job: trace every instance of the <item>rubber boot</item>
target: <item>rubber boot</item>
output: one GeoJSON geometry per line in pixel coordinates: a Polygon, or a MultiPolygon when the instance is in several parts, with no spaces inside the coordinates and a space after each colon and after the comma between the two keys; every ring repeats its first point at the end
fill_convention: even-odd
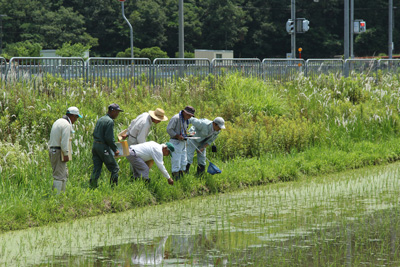
{"type": "Polygon", "coordinates": [[[189,173],[189,170],[191,165],[189,162],[186,166],[185,173],[189,173]]]}
{"type": "Polygon", "coordinates": [[[203,175],[205,170],[205,165],[198,165],[197,170],[197,174],[195,175],[199,176],[203,175]]]}
{"type": "Polygon", "coordinates": [[[174,181],[178,181],[180,177],[179,172],[173,172],[172,175],[174,181]]]}
{"type": "Polygon", "coordinates": [[[184,175],[184,171],[180,170],[182,171],[179,171],[179,179],[181,179],[184,175]]]}

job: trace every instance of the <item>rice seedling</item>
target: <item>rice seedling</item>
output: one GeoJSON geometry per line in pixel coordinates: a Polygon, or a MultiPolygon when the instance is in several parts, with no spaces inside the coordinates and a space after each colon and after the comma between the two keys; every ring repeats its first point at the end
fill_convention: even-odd
{"type": "Polygon", "coordinates": [[[193,266],[208,264],[220,266],[230,266],[234,265],[247,266],[275,265],[280,264],[285,266],[302,265],[358,265],[362,264],[375,265],[399,265],[400,255],[398,249],[400,238],[398,230],[400,213],[398,207],[399,195],[398,164],[388,166],[370,168],[333,175],[302,179],[295,182],[277,183],[238,192],[186,200],[104,216],[94,219],[79,220],[65,224],[56,224],[50,227],[38,228],[0,235],[1,262],[13,263],[17,265],[44,266],[61,263],[90,266],[105,266],[123,264],[128,267],[143,264],[170,266],[178,264],[193,266]]]}
{"type": "MultiPolygon", "coordinates": [[[[302,181],[306,176],[327,174],[397,161],[400,157],[399,124],[400,83],[398,79],[380,75],[373,81],[362,76],[353,79],[324,76],[314,79],[301,77],[285,84],[271,84],[234,74],[221,77],[216,81],[209,79],[194,82],[187,78],[167,85],[159,91],[149,92],[147,85],[131,86],[124,82],[110,91],[103,85],[90,86],[82,81],[67,82],[59,78],[49,77],[29,83],[3,84],[0,90],[0,152],[3,156],[0,162],[0,230],[4,232],[62,222],[71,222],[77,219],[130,210],[146,206],[206,195],[232,191],[282,181],[302,181]],[[108,184],[108,173],[103,171],[98,190],[89,190],[88,183],[92,167],[91,156],[92,134],[95,121],[106,112],[106,106],[112,102],[118,102],[127,112],[116,120],[115,132],[125,128],[136,115],[156,107],[163,107],[170,117],[188,104],[195,106],[198,112],[197,116],[212,119],[217,116],[225,117],[228,125],[217,140],[218,152],[210,155],[213,162],[223,170],[222,174],[197,179],[192,171],[172,187],[168,187],[165,180],[157,170],[151,170],[152,182],[148,185],[140,181],[130,181],[129,163],[123,159],[118,160],[121,168],[119,185],[112,190],[108,184]],[[74,126],[76,132],[73,145],[74,159],[69,165],[70,176],[66,194],[56,195],[50,191],[52,180],[46,145],[52,123],[64,113],[66,106],[77,105],[85,116],[74,126]]],[[[267,230],[272,239],[277,228],[287,230],[287,238],[293,238],[289,230],[300,223],[313,225],[323,210],[330,223],[343,213],[337,203],[351,203],[353,208],[351,212],[357,214],[357,210],[376,203],[352,203],[356,197],[376,189],[372,199],[379,199],[381,191],[372,183],[354,188],[351,195],[341,195],[327,204],[322,199],[331,196],[332,189],[330,184],[319,187],[321,202],[308,207],[308,200],[315,194],[313,186],[301,192],[285,189],[283,194],[273,191],[276,201],[272,203],[273,209],[267,212],[261,207],[271,205],[267,197],[262,201],[256,200],[262,193],[254,194],[252,206],[257,206],[259,217],[253,225],[267,230]],[[288,200],[298,202],[299,206],[285,206],[288,200]],[[272,228],[268,225],[272,221],[280,225],[272,228]],[[286,220],[294,215],[295,220],[286,220]],[[304,206],[307,211],[297,209],[304,206]]],[[[246,240],[227,230],[235,227],[231,208],[222,210],[209,203],[206,226],[211,226],[217,237],[223,236],[230,250],[248,245],[246,240]],[[215,216],[220,212],[231,214],[223,217],[215,216]]],[[[159,125],[151,131],[150,138],[160,143],[168,140],[164,125],[159,125]]],[[[166,219],[183,221],[197,215],[189,205],[190,215],[180,213],[174,219],[164,211],[160,211],[166,219]]],[[[83,240],[77,236],[71,236],[68,246],[72,251],[74,246],[83,240]]],[[[93,232],[84,233],[94,246],[99,246],[93,232]]],[[[318,253],[305,250],[297,252],[302,261],[308,259],[307,253],[318,253]]],[[[239,202],[229,201],[229,205],[240,211],[244,208],[239,202]]],[[[354,184],[336,184],[338,188],[349,191],[354,184]]],[[[249,249],[250,256],[259,253],[258,248],[266,244],[254,244],[258,249],[249,249]]],[[[172,232],[176,226],[165,222],[165,228],[172,232]]],[[[120,227],[115,236],[124,236],[124,231],[120,227]]],[[[30,241],[22,240],[21,246],[27,246],[30,241]]],[[[389,184],[373,181],[386,188],[389,184]]],[[[1,248],[2,254],[7,255],[6,248],[1,248]]],[[[210,256],[214,260],[224,262],[226,258],[216,259],[210,256]]],[[[240,253],[230,258],[240,259],[240,253]]],[[[170,163],[168,158],[165,165],[170,169],[170,163]]],[[[312,239],[324,243],[314,235],[312,239]]],[[[302,246],[300,238],[295,244],[302,246]]],[[[193,227],[191,234],[199,231],[193,227]]],[[[107,241],[107,247],[114,243],[107,241]]],[[[123,222],[129,224],[129,218],[123,222]]]]}

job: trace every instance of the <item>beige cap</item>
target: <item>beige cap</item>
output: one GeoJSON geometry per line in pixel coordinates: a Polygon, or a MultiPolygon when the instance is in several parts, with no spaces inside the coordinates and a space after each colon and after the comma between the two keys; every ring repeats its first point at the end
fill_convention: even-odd
{"type": "Polygon", "coordinates": [[[165,113],[163,109],[158,108],[154,111],[151,110],[148,112],[153,119],[161,121],[167,121],[168,119],[165,115],[165,113]]]}

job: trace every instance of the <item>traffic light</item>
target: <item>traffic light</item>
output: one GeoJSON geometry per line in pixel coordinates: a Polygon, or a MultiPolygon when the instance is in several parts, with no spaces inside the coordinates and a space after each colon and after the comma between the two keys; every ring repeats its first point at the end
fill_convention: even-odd
{"type": "Polygon", "coordinates": [[[367,31],[366,30],[366,22],[364,21],[360,21],[360,25],[359,30],[360,28],[360,33],[367,31]]]}
{"type": "Polygon", "coordinates": [[[355,20],[354,23],[354,33],[357,34],[362,33],[366,31],[366,22],[362,20],[355,20]]]}
{"type": "Polygon", "coordinates": [[[309,30],[309,21],[305,19],[305,20],[302,21],[302,31],[305,32],[309,30]]]}
{"type": "Polygon", "coordinates": [[[295,29],[295,25],[293,20],[289,19],[286,23],[286,31],[290,34],[294,33],[295,29]]]}
{"type": "Polygon", "coordinates": [[[303,33],[308,31],[309,29],[309,21],[307,19],[303,18],[296,18],[296,32],[299,33],[303,33]]]}

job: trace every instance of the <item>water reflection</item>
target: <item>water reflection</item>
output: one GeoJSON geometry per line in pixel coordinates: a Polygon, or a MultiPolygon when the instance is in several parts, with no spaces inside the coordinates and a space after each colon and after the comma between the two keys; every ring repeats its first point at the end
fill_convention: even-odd
{"type": "MultiPolygon", "coordinates": [[[[355,266],[362,265],[375,266],[379,265],[394,266],[400,266],[400,214],[397,208],[379,210],[364,217],[354,218],[349,221],[338,221],[333,227],[315,227],[311,230],[305,231],[289,232],[279,237],[275,235],[269,238],[262,233],[255,231],[233,231],[233,229],[225,229],[192,235],[174,235],[157,238],[138,243],[133,243],[117,246],[101,247],[96,249],[93,264],[83,255],[79,261],[76,257],[71,257],[68,266],[73,263],[88,266],[229,266],[275,266],[279,265],[288,266],[296,265],[309,266],[322,266],[331,264],[345,266],[355,266]],[[235,242],[239,239],[240,243],[235,242]]],[[[65,264],[69,260],[64,257],[52,262],[53,266],[65,264]]]]}
{"type": "Polygon", "coordinates": [[[157,265],[161,264],[164,258],[164,252],[165,244],[168,238],[169,237],[163,237],[160,242],[150,246],[145,244],[132,244],[132,253],[131,260],[134,265],[157,265]]]}

